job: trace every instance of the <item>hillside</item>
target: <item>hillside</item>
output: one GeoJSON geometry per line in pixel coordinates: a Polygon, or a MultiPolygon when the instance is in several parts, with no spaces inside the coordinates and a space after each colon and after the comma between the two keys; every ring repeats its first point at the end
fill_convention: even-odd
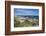
{"type": "Polygon", "coordinates": [[[39,21],[39,17],[37,16],[15,16],[14,19],[14,27],[25,27],[29,26],[27,27],[32,26],[37,26],[39,23],[38,19],[39,21]]]}

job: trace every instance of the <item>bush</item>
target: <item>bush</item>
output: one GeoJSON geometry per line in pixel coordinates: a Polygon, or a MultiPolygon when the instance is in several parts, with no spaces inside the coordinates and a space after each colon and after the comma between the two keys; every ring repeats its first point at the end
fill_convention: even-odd
{"type": "Polygon", "coordinates": [[[19,27],[20,23],[20,21],[14,21],[14,27],[19,27]]]}

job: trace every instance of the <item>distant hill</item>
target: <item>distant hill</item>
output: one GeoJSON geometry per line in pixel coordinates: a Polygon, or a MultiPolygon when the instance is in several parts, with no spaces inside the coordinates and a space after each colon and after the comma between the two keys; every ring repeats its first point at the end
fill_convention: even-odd
{"type": "Polygon", "coordinates": [[[26,16],[28,15],[24,16],[19,15],[14,17],[20,18],[23,17],[21,18],[26,18],[31,19],[29,18],[35,19],[33,18],[38,19],[39,19],[39,16],[32,16],[34,15],[30,16],[26,16]]]}

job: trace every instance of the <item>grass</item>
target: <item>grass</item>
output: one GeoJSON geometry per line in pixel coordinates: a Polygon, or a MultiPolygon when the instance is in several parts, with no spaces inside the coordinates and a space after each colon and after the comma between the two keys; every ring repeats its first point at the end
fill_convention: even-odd
{"type": "Polygon", "coordinates": [[[27,20],[24,20],[24,22],[17,21],[15,18],[14,23],[14,27],[27,27],[34,26],[38,26],[39,24],[39,22],[37,20],[35,24],[34,19],[32,22],[27,20]]]}

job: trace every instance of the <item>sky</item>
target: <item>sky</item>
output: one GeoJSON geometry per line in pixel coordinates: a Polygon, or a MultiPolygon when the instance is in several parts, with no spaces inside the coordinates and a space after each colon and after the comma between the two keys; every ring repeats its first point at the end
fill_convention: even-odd
{"type": "Polygon", "coordinates": [[[39,9],[30,9],[26,8],[28,9],[24,8],[14,8],[14,14],[15,16],[19,15],[23,16],[22,15],[26,16],[24,15],[30,15],[39,16],[39,9]]]}

